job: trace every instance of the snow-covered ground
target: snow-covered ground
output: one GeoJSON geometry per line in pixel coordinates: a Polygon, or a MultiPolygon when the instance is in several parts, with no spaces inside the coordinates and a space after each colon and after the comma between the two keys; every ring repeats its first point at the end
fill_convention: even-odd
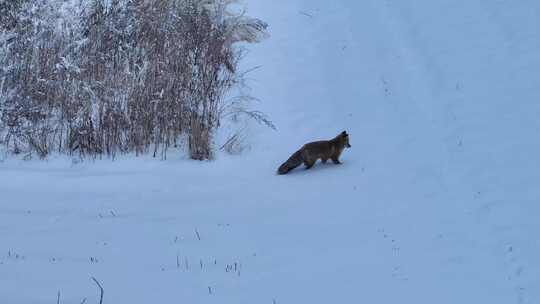
{"type": "Polygon", "coordinates": [[[74,164],[64,158],[27,162],[10,159],[0,163],[0,303],[56,303],[60,291],[60,303],[98,303],[100,291],[90,278],[95,277],[103,286],[105,303],[540,303],[540,171],[540,76],[540,1],[509,1],[285,0],[279,1],[249,0],[248,13],[269,22],[271,38],[251,48],[245,67],[262,66],[250,75],[253,95],[263,100],[259,107],[273,119],[279,130],[255,129],[251,150],[240,156],[219,155],[215,162],[197,162],[184,159],[179,154],[164,161],[131,157],[74,164]],[[333,137],[344,129],[350,133],[352,147],[342,154],[343,165],[318,165],[309,171],[298,169],[285,176],[274,175],[278,165],[306,141],[333,137]]]}

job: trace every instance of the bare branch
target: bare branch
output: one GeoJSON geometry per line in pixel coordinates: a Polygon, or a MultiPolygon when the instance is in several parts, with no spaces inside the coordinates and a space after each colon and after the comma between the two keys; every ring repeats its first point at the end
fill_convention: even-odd
{"type": "Polygon", "coordinates": [[[91,278],[99,288],[100,290],[100,299],[99,304],[103,304],[104,289],[103,288],[96,278],[92,277],[91,278]]]}

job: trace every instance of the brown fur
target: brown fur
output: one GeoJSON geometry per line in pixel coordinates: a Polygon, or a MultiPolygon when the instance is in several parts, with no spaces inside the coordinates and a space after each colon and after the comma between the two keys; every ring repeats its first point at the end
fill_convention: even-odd
{"type": "Polygon", "coordinates": [[[278,168],[278,174],[285,174],[303,163],[306,167],[306,169],[310,169],[319,158],[324,164],[330,159],[336,164],[340,164],[339,157],[345,148],[350,148],[349,139],[349,135],[344,131],[331,140],[316,141],[305,144],[301,149],[297,151],[284,163],[278,168]]]}

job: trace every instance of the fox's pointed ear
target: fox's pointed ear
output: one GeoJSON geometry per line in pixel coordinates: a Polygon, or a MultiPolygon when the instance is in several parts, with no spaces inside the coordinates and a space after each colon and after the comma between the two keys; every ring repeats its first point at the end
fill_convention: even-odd
{"type": "Polygon", "coordinates": [[[341,134],[345,136],[347,136],[348,135],[346,131],[343,131],[341,134]]]}

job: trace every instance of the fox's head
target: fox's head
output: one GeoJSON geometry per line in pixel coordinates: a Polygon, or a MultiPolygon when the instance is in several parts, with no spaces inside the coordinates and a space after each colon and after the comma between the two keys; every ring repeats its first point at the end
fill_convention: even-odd
{"type": "Polygon", "coordinates": [[[346,131],[344,131],[339,135],[340,141],[343,145],[343,146],[347,148],[351,148],[351,146],[349,142],[349,133],[348,135],[346,131]]]}

